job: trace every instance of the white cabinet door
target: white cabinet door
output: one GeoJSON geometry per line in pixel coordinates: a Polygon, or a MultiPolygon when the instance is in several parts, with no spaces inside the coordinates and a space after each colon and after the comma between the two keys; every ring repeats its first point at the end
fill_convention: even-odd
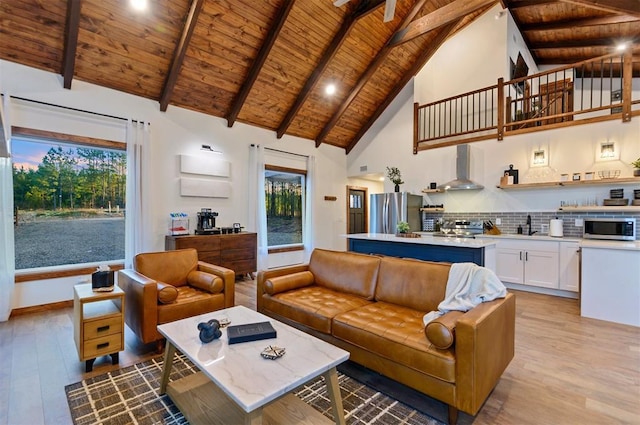
{"type": "Polygon", "coordinates": [[[501,281],[506,282],[520,284],[524,284],[524,276],[523,263],[524,253],[521,249],[500,248],[500,242],[496,251],[496,275],[499,277],[501,281]]]}
{"type": "Polygon", "coordinates": [[[579,244],[576,242],[560,242],[560,264],[559,289],[577,292],[579,291],[579,244]]]}
{"type": "Polygon", "coordinates": [[[524,284],[529,285],[548,288],[557,289],[559,284],[559,256],[556,247],[556,251],[531,251],[529,250],[524,253],[524,284]]]}

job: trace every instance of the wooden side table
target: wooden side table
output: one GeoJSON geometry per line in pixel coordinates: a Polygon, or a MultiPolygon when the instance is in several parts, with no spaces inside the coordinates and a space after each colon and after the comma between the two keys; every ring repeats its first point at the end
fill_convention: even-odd
{"type": "Polygon", "coordinates": [[[124,293],[119,287],[115,286],[113,291],[107,292],[94,292],[91,284],[82,284],[74,286],[74,337],[80,360],[85,362],[86,372],[90,372],[97,357],[105,355],[110,355],[112,359],[112,364],[117,364],[119,360],[119,351],[124,350],[124,293]]]}

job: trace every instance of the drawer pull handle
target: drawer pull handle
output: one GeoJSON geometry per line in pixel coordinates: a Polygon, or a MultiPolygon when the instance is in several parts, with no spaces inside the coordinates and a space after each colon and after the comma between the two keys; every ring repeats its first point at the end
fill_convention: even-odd
{"type": "Polygon", "coordinates": [[[97,345],[97,349],[101,349],[106,348],[109,346],[109,342],[104,342],[106,343],[102,343],[97,345]]]}
{"type": "Polygon", "coordinates": [[[97,332],[101,332],[108,331],[110,327],[110,325],[104,325],[106,326],[102,326],[97,328],[97,332]]]}

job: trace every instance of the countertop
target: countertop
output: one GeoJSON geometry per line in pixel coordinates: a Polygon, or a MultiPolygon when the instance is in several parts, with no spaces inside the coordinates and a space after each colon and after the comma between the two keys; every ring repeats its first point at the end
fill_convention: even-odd
{"type": "Polygon", "coordinates": [[[495,245],[496,241],[489,238],[474,239],[470,238],[457,238],[435,237],[427,232],[415,232],[422,236],[418,238],[414,238],[398,237],[393,234],[373,233],[362,233],[341,235],[348,238],[353,239],[380,241],[427,245],[454,246],[469,248],[482,248],[495,245]]]}
{"type": "Polygon", "coordinates": [[[554,237],[544,234],[540,234],[536,233],[536,234],[530,236],[523,234],[503,234],[497,235],[483,234],[475,236],[478,238],[505,239],[517,239],[530,240],[564,242],[579,242],[583,240],[581,238],[563,237],[554,237]]]}
{"type": "Polygon", "coordinates": [[[582,239],[580,243],[580,247],[584,248],[616,250],[623,250],[640,251],[640,241],[610,241],[604,240],[582,239]]]}

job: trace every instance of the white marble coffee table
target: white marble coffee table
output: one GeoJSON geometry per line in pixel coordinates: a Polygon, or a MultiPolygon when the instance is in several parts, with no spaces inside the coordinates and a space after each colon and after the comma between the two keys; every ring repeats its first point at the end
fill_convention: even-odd
{"type": "Polygon", "coordinates": [[[241,306],[226,309],[157,326],[159,331],[167,340],[160,394],[167,393],[192,425],[200,423],[212,424],[309,423],[330,423],[327,418],[290,393],[294,389],[320,375],[324,376],[336,424],[345,424],[341,395],[337,380],[336,366],[349,358],[348,352],[262,314],[241,306]],[[199,340],[198,323],[214,319],[230,319],[232,325],[269,321],[277,331],[277,338],[228,345],[226,332],[223,328],[221,338],[205,344],[199,340]],[[174,382],[168,383],[174,354],[176,349],[186,355],[201,371],[174,382]],[[263,359],[259,354],[269,345],[284,347],[287,354],[276,360],[263,359]]]}

